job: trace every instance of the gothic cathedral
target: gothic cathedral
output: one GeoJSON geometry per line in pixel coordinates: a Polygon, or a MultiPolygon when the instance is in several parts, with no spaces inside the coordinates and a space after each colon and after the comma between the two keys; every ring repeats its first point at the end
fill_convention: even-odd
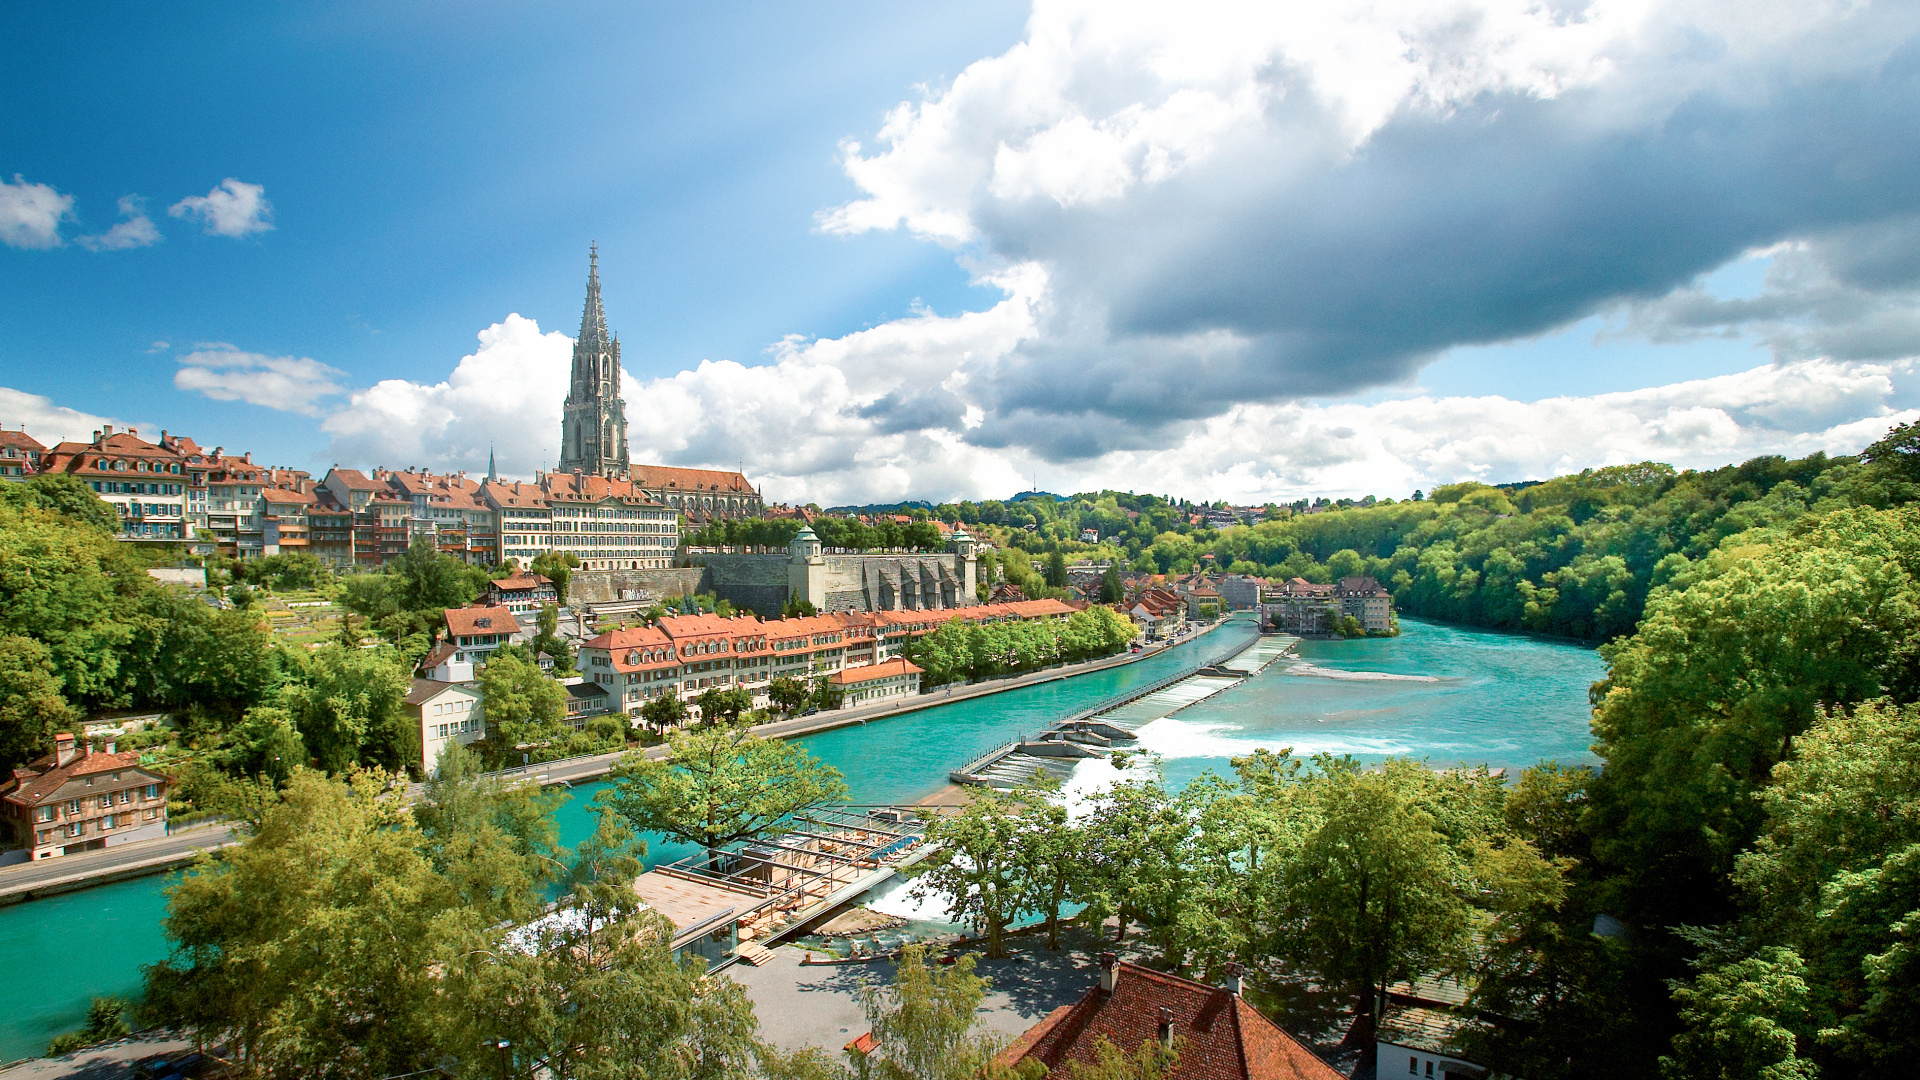
{"type": "Polygon", "coordinates": [[[620,385],[620,343],[608,333],[597,273],[597,244],[590,252],[590,270],[580,331],[574,347],[570,390],[564,404],[562,439],[558,472],[626,478],[630,469],[626,423],[620,385]]]}

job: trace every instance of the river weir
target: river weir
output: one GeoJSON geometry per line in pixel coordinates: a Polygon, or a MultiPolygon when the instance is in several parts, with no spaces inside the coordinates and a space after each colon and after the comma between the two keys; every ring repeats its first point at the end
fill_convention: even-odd
{"type": "Polygon", "coordinates": [[[1063,783],[1083,759],[1105,757],[1131,748],[1138,740],[1138,731],[1259,674],[1271,664],[1292,652],[1300,639],[1286,634],[1256,636],[1209,660],[1101,702],[1057,722],[1035,737],[1016,739],[991,750],[948,774],[954,784],[994,787],[999,790],[1012,790],[1028,784],[1038,773],[1063,783]]]}

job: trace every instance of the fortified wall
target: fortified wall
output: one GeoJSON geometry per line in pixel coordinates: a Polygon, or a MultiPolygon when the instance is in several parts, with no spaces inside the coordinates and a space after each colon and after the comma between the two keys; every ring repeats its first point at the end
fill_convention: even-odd
{"type": "Polygon", "coordinates": [[[633,601],[650,603],[671,597],[686,596],[711,590],[703,581],[704,570],[699,567],[643,570],[573,570],[569,578],[568,601],[572,605],[633,601]]]}
{"type": "Polygon", "coordinates": [[[811,529],[805,529],[792,540],[788,554],[709,554],[695,557],[705,565],[698,591],[710,591],[732,603],[769,617],[778,613],[791,597],[806,598],[820,612],[941,609],[976,605],[977,559],[972,538],[963,531],[954,533],[944,554],[827,554],[811,529]]]}

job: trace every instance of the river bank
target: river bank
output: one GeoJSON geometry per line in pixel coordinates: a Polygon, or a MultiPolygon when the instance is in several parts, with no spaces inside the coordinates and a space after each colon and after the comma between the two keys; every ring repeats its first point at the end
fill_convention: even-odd
{"type": "MultiPolygon", "coordinates": [[[[204,851],[213,851],[238,841],[232,829],[216,823],[195,831],[93,853],[0,868],[0,906],[174,870],[189,864],[204,851]]],[[[1005,678],[949,687],[946,691],[852,709],[844,709],[756,725],[753,733],[774,738],[796,738],[1058,680],[1062,680],[1143,661],[1196,640],[1224,624],[1223,619],[1173,642],[1087,661],[1059,665],[1005,678]]],[[[623,749],[600,754],[555,760],[502,771],[493,775],[531,779],[547,785],[588,783],[609,774],[632,749],[623,749]]],[[[664,754],[664,747],[654,746],[638,751],[654,759],[664,754]]],[[[412,785],[409,793],[417,797],[421,785],[412,785]]]]}
{"type": "MultiPolygon", "coordinates": [[[[1277,662],[1257,677],[1141,729],[1142,741],[1158,753],[1169,784],[1183,785],[1205,768],[1228,772],[1228,759],[1258,746],[1293,747],[1297,753],[1349,752],[1370,764],[1401,753],[1442,765],[1463,762],[1520,767],[1548,757],[1591,763],[1586,687],[1605,667],[1591,650],[1406,619],[1401,638],[1300,643],[1302,661],[1322,669],[1428,675],[1435,681],[1342,680],[1292,673],[1290,664],[1277,662]]],[[[994,684],[994,692],[938,699],[879,723],[853,723],[790,736],[844,775],[853,802],[904,805],[937,796],[950,771],[1015,737],[1038,733],[1059,719],[1208,659],[1256,632],[1248,620],[1228,620],[1205,637],[1064,678],[1057,668],[1018,686],[994,684]]],[[[54,1034],[83,1026],[90,996],[138,994],[141,968],[167,956],[162,928],[168,875],[146,877],[0,908],[0,961],[25,971],[58,950],[56,977],[0,983],[0,1061],[38,1053],[54,1034]]],[[[587,779],[554,813],[562,843],[577,844],[595,828],[593,797],[604,783],[587,779]]],[[[649,836],[648,866],[691,854],[689,848],[649,836]]]]}

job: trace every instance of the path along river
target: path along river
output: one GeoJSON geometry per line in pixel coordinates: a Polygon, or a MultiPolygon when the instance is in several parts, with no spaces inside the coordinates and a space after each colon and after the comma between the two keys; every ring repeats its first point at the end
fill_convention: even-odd
{"type": "MultiPolygon", "coordinates": [[[[1404,619],[1402,636],[1389,640],[1300,643],[1298,664],[1282,660],[1255,678],[1140,730],[1142,748],[1160,753],[1168,782],[1179,786],[1209,767],[1226,773],[1228,758],[1262,747],[1352,754],[1368,762],[1403,754],[1444,766],[1461,762],[1520,768],[1545,758],[1589,763],[1586,690],[1604,671],[1596,654],[1583,648],[1404,619]]],[[[169,875],[139,879],[0,908],[0,967],[13,975],[0,983],[0,1062],[39,1053],[53,1035],[82,1026],[91,995],[135,995],[142,967],[166,956],[161,927],[169,875]]],[[[1051,721],[1225,651],[1252,634],[1251,623],[1235,623],[1139,663],[809,736],[802,744],[845,774],[855,802],[911,802],[945,786],[947,772],[1020,734],[1038,733],[1051,721]]],[[[576,789],[555,815],[563,842],[575,844],[592,832],[592,783],[576,789]]],[[[691,849],[655,842],[648,863],[678,858],[691,849]]],[[[1099,778],[1088,763],[1075,787],[1099,778]]]]}

